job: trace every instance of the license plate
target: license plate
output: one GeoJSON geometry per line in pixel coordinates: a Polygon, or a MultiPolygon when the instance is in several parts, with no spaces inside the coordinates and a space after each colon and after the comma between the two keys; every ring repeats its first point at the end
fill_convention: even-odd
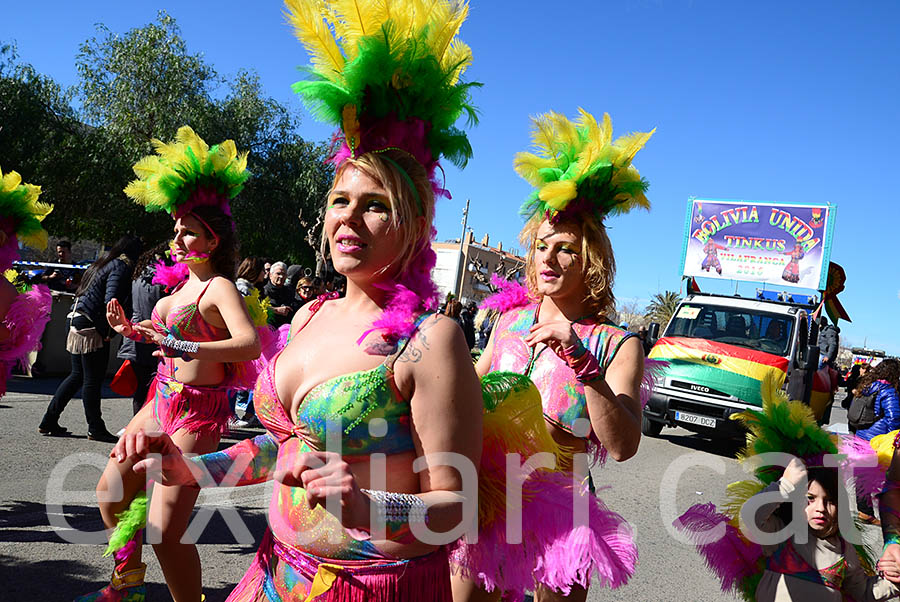
{"type": "Polygon", "coordinates": [[[692,424],[697,424],[704,427],[715,428],[717,423],[716,419],[693,414],[676,411],[674,420],[692,424]]]}

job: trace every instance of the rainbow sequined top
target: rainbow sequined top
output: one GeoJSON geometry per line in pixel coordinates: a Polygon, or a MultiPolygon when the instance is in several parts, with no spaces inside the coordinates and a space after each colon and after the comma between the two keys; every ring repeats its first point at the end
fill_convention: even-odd
{"type": "MultiPolygon", "coordinates": [[[[540,345],[535,349],[528,347],[523,340],[529,333],[529,329],[536,323],[538,304],[534,303],[502,313],[493,331],[493,349],[490,370],[516,372],[530,377],[541,393],[544,414],[548,421],[566,431],[584,437],[584,432],[576,433],[575,421],[582,418],[589,420],[584,385],[576,380],[573,370],[548,347],[540,345]]],[[[572,326],[585,348],[597,358],[603,370],[607,369],[624,341],[636,335],[621,329],[610,323],[587,319],[575,322],[572,326]]],[[[597,441],[592,431],[587,438],[597,441]]]]}
{"type": "MultiPolygon", "coordinates": [[[[404,350],[409,339],[401,340],[396,350],[375,368],[331,378],[313,387],[304,397],[296,415],[292,416],[278,395],[274,380],[280,353],[273,358],[259,378],[254,391],[254,402],[257,415],[267,430],[267,434],[242,442],[223,451],[200,456],[199,460],[218,482],[240,461],[244,466],[235,485],[251,484],[269,480],[276,464],[289,465],[297,454],[325,449],[327,438],[339,433],[342,456],[350,463],[363,459],[374,453],[392,455],[414,450],[410,419],[410,404],[401,394],[394,381],[394,363],[404,350]]],[[[334,516],[320,506],[310,510],[303,487],[289,487],[276,482],[269,508],[269,524],[273,535],[280,544],[323,558],[343,560],[370,560],[386,558],[372,543],[352,538],[334,516]]],[[[417,326],[429,313],[417,319],[417,326]]]]}

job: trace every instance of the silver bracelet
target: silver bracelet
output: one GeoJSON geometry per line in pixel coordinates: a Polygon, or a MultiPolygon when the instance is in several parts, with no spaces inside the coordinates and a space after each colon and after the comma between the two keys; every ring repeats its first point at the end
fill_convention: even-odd
{"type": "Polygon", "coordinates": [[[168,335],[162,340],[162,345],[176,351],[180,352],[182,355],[190,353],[196,353],[199,349],[199,342],[181,340],[177,339],[170,335],[168,335]]]}
{"type": "Polygon", "coordinates": [[[427,506],[423,500],[417,496],[411,494],[362,489],[362,492],[369,496],[377,509],[377,515],[380,522],[395,524],[400,523],[427,523],[427,506]]]}

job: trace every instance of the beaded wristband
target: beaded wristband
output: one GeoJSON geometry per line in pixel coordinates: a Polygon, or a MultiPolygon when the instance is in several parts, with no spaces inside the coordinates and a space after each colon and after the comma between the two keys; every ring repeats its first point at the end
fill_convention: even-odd
{"type": "Polygon", "coordinates": [[[187,354],[196,353],[199,349],[199,342],[193,341],[186,341],[177,339],[168,334],[161,343],[164,351],[168,357],[179,357],[186,361],[190,361],[194,359],[187,354]],[[176,353],[170,353],[174,351],[176,353]]]}
{"type": "Polygon", "coordinates": [[[389,525],[399,523],[425,523],[427,518],[427,504],[417,496],[410,494],[362,489],[363,493],[367,494],[376,505],[378,519],[389,525]]]}

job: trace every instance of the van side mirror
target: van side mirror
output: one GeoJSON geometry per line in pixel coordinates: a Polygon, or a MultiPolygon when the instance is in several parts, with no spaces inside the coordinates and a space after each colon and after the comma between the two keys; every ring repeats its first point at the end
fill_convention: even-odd
{"type": "Polygon", "coordinates": [[[655,344],[659,337],[660,328],[660,324],[655,322],[651,322],[648,327],[647,336],[647,342],[651,345],[655,344]]]}

